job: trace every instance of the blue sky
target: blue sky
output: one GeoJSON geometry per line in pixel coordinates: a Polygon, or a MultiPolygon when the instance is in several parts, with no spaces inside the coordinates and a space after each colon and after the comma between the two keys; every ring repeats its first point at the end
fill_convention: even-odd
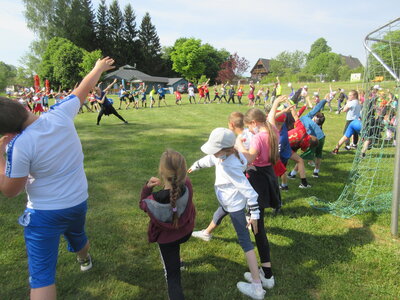
{"type": "MultiPolygon", "coordinates": [[[[178,0],[155,0],[137,1],[119,0],[121,10],[128,2],[132,5],[136,14],[138,27],[145,12],[149,12],[163,46],[171,46],[178,37],[194,37],[210,44],[219,49],[224,48],[232,53],[236,52],[249,60],[251,68],[258,58],[271,58],[286,50],[290,51],[299,50],[308,52],[312,43],[320,37],[324,37],[334,52],[359,58],[363,64],[365,60],[365,51],[363,47],[363,38],[371,31],[399,16],[400,6],[400,0],[389,0],[379,1],[363,0],[334,1],[294,0],[282,0],[278,1],[262,0],[204,0],[200,1],[178,0]]],[[[19,58],[29,51],[29,44],[34,38],[34,34],[26,28],[25,21],[23,14],[24,8],[22,1],[0,0],[0,35],[2,42],[0,49],[0,60],[12,65],[20,65],[19,58]]],[[[93,4],[96,9],[99,1],[95,0],[93,4]]],[[[110,4],[112,0],[108,0],[106,4],[110,4]]]]}

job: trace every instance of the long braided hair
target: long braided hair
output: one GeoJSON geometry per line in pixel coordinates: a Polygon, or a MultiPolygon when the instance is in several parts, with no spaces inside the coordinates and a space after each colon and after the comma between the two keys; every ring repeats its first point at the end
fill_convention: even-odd
{"type": "Polygon", "coordinates": [[[185,158],[178,152],[171,149],[167,149],[161,156],[160,160],[159,171],[160,177],[171,184],[170,197],[170,204],[173,212],[172,219],[173,227],[178,229],[178,223],[179,219],[177,211],[176,202],[180,193],[181,193],[181,188],[184,184],[186,180],[186,170],[187,170],[185,158]]]}
{"type": "Polygon", "coordinates": [[[266,129],[268,134],[268,138],[267,142],[269,145],[270,152],[269,155],[269,159],[273,166],[274,165],[278,162],[279,158],[279,149],[278,147],[279,143],[279,139],[278,135],[271,125],[266,119],[265,113],[260,110],[261,109],[252,108],[247,111],[244,116],[244,120],[245,124],[248,124],[254,121],[261,123],[264,125],[266,129]]]}

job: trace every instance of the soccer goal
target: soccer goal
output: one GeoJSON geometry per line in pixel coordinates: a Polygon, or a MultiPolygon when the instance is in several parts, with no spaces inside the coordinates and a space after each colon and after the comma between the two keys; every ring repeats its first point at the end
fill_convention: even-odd
{"type": "Polygon", "coordinates": [[[371,32],[365,38],[364,44],[366,51],[367,59],[361,91],[365,93],[365,101],[363,105],[362,120],[362,129],[360,133],[360,138],[355,156],[348,180],[342,192],[336,202],[326,203],[321,207],[319,202],[318,208],[326,209],[332,214],[342,217],[349,217],[362,213],[372,211],[377,212],[388,211],[392,207],[392,234],[397,234],[399,186],[399,142],[396,135],[400,132],[396,117],[398,110],[397,99],[399,98],[400,84],[400,17],[371,32]]]}

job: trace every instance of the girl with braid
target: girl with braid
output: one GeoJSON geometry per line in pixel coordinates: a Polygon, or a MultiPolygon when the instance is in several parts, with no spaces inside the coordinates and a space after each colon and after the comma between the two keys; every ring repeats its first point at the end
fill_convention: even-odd
{"type": "Polygon", "coordinates": [[[167,281],[169,299],[179,300],[183,300],[184,296],[181,284],[181,277],[180,244],[186,242],[190,237],[194,227],[195,215],[195,208],[192,201],[193,193],[191,182],[186,175],[186,162],[184,157],[178,152],[171,150],[167,150],[161,155],[159,167],[159,172],[160,178],[155,177],[151,177],[142,189],[139,207],[149,215],[150,219],[148,230],[148,241],[158,243],[167,281]],[[162,186],[161,190],[153,193],[153,188],[157,186],[162,186]]]}
{"type": "Polygon", "coordinates": [[[215,191],[220,206],[215,214],[217,219],[221,219],[225,215],[229,214],[233,225],[237,234],[239,242],[245,254],[250,271],[249,279],[250,283],[242,282],[237,282],[237,287],[240,292],[254,299],[264,299],[265,291],[262,286],[255,253],[253,245],[251,241],[249,231],[246,229],[251,226],[254,232],[258,232],[257,224],[260,217],[260,213],[257,201],[258,195],[252,187],[243,172],[247,169],[247,161],[243,154],[239,153],[234,147],[236,139],[235,135],[231,130],[224,128],[217,128],[212,131],[208,140],[200,149],[207,155],[194,163],[187,172],[189,173],[202,168],[215,166],[215,191]],[[250,215],[249,221],[246,220],[246,204],[249,209],[250,215]]]}

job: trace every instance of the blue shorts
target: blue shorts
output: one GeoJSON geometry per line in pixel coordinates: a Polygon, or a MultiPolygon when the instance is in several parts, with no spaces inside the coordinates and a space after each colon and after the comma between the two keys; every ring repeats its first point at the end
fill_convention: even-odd
{"type": "Polygon", "coordinates": [[[24,213],[19,219],[20,225],[24,226],[24,235],[28,257],[29,274],[30,274],[29,280],[31,288],[39,288],[48,286],[55,283],[55,277],[60,235],[64,235],[68,243],[68,251],[73,252],[78,252],[85,246],[88,240],[84,230],[87,207],[87,200],[80,204],[71,208],[56,210],[37,210],[27,208],[24,213]]]}
{"type": "Polygon", "coordinates": [[[356,133],[359,134],[361,130],[361,125],[362,125],[360,120],[353,120],[348,126],[346,130],[345,135],[348,139],[349,138],[356,133]]]}

